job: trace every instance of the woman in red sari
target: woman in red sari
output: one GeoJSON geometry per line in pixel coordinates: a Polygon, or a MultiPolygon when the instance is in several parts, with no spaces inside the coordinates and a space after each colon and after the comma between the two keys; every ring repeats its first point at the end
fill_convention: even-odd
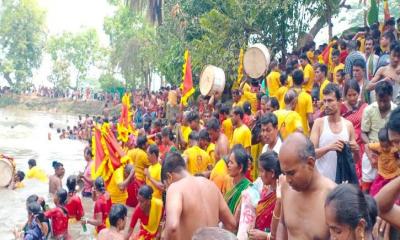
{"type": "Polygon", "coordinates": [[[270,151],[268,151],[260,155],[259,160],[259,171],[260,177],[264,185],[261,195],[261,198],[256,209],[256,218],[255,229],[249,230],[249,239],[269,239],[276,236],[276,232],[279,222],[281,207],[279,189],[277,193],[277,181],[281,173],[278,157],[277,153],[270,151]]]}
{"type": "MultiPolygon", "coordinates": [[[[360,88],[358,84],[355,80],[346,81],[344,88],[344,94],[345,100],[341,106],[341,115],[352,123],[354,127],[355,131],[356,142],[360,147],[360,152],[359,156],[362,156],[364,152],[364,146],[363,142],[361,138],[361,123],[362,117],[364,110],[368,105],[367,103],[363,103],[358,101],[360,92],[360,88]]],[[[356,165],[356,172],[359,179],[361,178],[361,159],[355,159],[356,165]]]]}

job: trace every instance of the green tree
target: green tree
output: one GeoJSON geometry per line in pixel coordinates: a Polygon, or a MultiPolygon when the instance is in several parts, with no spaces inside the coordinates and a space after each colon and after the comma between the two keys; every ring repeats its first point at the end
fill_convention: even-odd
{"type": "Polygon", "coordinates": [[[32,72],[40,66],[42,57],[42,50],[44,46],[46,37],[45,28],[45,12],[40,8],[35,0],[3,0],[0,12],[0,71],[3,76],[11,87],[17,90],[22,90],[29,85],[28,79],[32,77],[32,72]]]}
{"type": "MultiPolygon", "coordinates": [[[[75,82],[74,86],[69,85],[71,88],[76,89],[80,88],[82,83],[87,77],[87,75],[91,67],[95,66],[96,62],[101,56],[98,36],[95,29],[89,29],[79,33],[72,33],[66,32],[59,36],[51,36],[47,45],[47,50],[51,57],[54,63],[61,61],[68,63],[71,77],[75,72],[75,82]]],[[[52,65],[57,66],[57,63],[52,65]]]]}
{"type": "Polygon", "coordinates": [[[48,80],[52,83],[55,88],[60,89],[65,89],[70,87],[70,78],[71,78],[69,69],[70,65],[68,61],[61,60],[57,60],[53,62],[53,64],[52,71],[50,76],[48,76],[48,80]]]}
{"type": "Polygon", "coordinates": [[[102,74],[99,78],[99,81],[101,89],[105,92],[116,92],[117,90],[118,89],[123,88],[123,83],[115,78],[111,73],[104,73],[106,74],[102,74]]]}

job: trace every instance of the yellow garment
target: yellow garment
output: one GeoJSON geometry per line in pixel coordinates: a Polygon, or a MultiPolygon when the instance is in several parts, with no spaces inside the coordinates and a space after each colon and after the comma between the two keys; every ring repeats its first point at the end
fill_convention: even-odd
{"type": "Polygon", "coordinates": [[[281,74],[277,71],[271,71],[269,75],[268,73],[267,80],[267,84],[269,92],[269,96],[271,97],[275,97],[280,86],[281,86],[280,81],[280,76],[281,74]]]}
{"type": "Polygon", "coordinates": [[[302,120],[300,116],[297,112],[289,110],[283,109],[272,112],[277,116],[278,122],[278,127],[282,140],[286,140],[287,136],[294,132],[299,128],[303,128],[302,124],[302,120]]]}
{"type": "Polygon", "coordinates": [[[135,176],[137,180],[144,182],[145,180],[144,169],[149,167],[151,165],[148,159],[147,153],[143,150],[139,148],[136,149],[138,149],[136,153],[134,162],[135,172],[135,176]]]}
{"type": "Polygon", "coordinates": [[[135,162],[135,157],[138,150],[138,148],[136,148],[128,150],[127,154],[129,161],[129,163],[133,165],[133,167],[135,163],[134,160],[135,162]]]}
{"type": "Polygon", "coordinates": [[[187,159],[187,168],[188,172],[194,175],[208,170],[208,166],[212,165],[211,159],[206,151],[205,151],[198,146],[194,146],[185,150],[183,154],[187,159]]]}
{"type": "Polygon", "coordinates": [[[313,67],[309,64],[307,64],[303,69],[304,75],[304,79],[308,78],[308,82],[304,83],[303,88],[306,92],[311,92],[313,87],[315,75],[313,67]]]}
{"type": "Polygon", "coordinates": [[[303,90],[295,89],[298,95],[298,99],[297,104],[295,110],[300,116],[302,120],[302,124],[304,131],[304,135],[308,135],[310,131],[309,126],[307,114],[312,114],[313,112],[313,108],[311,95],[306,92],[303,90]]]}
{"type": "Polygon", "coordinates": [[[243,96],[242,96],[240,100],[238,101],[240,102],[233,102],[232,107],[232,108],[237,107],[243,107],[243,103],[246,101],[243,96]]]}
{"type": "Polygon", "coordinates": [[[377,153],[378,153],[377,167],[378,173],[381,176],[385,179],[389,180],[395,178],[400,175],[400,168],[398,164],[397,165],[397,160],[396,156],[399,150],[395,147],[389,147],[391,148],[387,151],[383,151],[383,150],[379,142],[375,143],[369,143],[368,146],[369,149],[377,153]]]}
{"type": "Polygon", "coordinates": [[[28,178],[32,179],[36,179],[42,182],[48,182],[48,178],[45,172],[37,166],[35,166],[33,167],[27,171],[26,176],[28,178]]]}
{"type": "Polygon", "coordinates": [[[361,36],[357,38],[357,42],[358,41],[360,42],[360,46],[359,51],[363,53],[365,53],[365,37],[361,36]]]}
{"type": "Polygon", "coordinates": [[[189,141],[189,136],[192,131],[192,129],[188,126],[181,125],[181,130],[183,139],[185,143],[188,143],[189,141]]]}
{"type": "Polygon", "coordinates": [[[279,103],[279,108],[284,110],[285,106],[284,98],[289,88],[287,86],[283,86],[279,88],[277,92],[276,97],[279,103]]]}
{"type": "MultiPolygon", "coordinates": [[[[159,228],[162,215],[163,211],[163,204],[162,200],[153,197],[151,200],[151,204],[148,223],[147,225],[142,224],[143,229],[147,231],[151,235],[156,235],[159,228]]],[[[141,240],[145,240],[144,236],[140,236],[139,239],[141,240]]]]}
{"type": "Polygon", "coordinates": [[[257,110],[257,94],[250,91],[244,91],[242,97],[244,97],[245,101],[248,101],[250,103],[251,107],[251,111],[253,115],[256,114],[257,110]]]}
{"type": "Polygon", "coordinates": [[[314,52],[311,50],[310,50],[306,52],[306,55],[309,61],[313,64],[314,62],[314,52]]]}
{"type": "MultiPolygon", "coordinates": [[[[161,181],[161,167],[162,167],[160,163],[156,163],[156,164],[149,166],[148,170],[151,178],[159,182],[161,181]]],[[[153,197],[160,199],[162,198],[162,192],[148,179],[146,179],[146,184],[153,188],[153,197]]]]}
{"type": "Polygon", "coordinates": [[[323,91],[325,88],[330,82],[328,79],[325,79],[321,85],[320,87],[319,100],[322,101],[323,99],[323,91]]]}
{"type": "Polygon", "coordinates": [[[247,83],[245,83],[243,87],[243,91],[251,91],[251,88],[249,84],[247,83]]]}
{"type": "Polygon", "coordinates": [[[262,150],[264,145],[261,143],[257,143],[259,144],[251,145],[251,155],[253,159],[251,169],[251,175],[253,180],[255,180],[258,176],[258,159],[261,154],[262,150]]]}
{"type": "Polygon", "coordinates": [[[293,87],[293,77],[290,75],[289,74],[287,81],[287,87],[289,88],[293,87]]]}
{"type": "Polygon", "coordinates": [[[18,189],[26,187],[25,186],[23,182],[18,182],[16,183],[15,184],[15,188],[18,189]]]}
{"type": "Polygon", "coordinates": [[[231,141],[232,143],[233,131],[233,124],[231,118],[229,118],[225,119],[222,123],[222,131],[227,137],[230,143],[231,141]]]}
{"type": "Polygon", "coordinates": [[[250,148],[251,146],[251,137],[252,135],[250,129],[244,124],[242,124],[242,125],[234,130],[232,140],[230,147],[231,149],[234,145],[239,144],[240,144],[245,148],[250,148]]]}
{"type": "Polygon", "coordinates": [[[128,197],[128,193],[126,189],[122,191],[120,189],[118,186],[120,184],[124,181],[124,166],[121,166],[113,172],[110,182],[108,183],[107,190],[109,193],[113,204],[119,203],[120,204],[126,204],[126,201],[128,197]]]}
{"type": "Polygon", "coordinates": [[[209,155],[211,159],[212,164],[214,167],[215,161],[215,154],[214,156],[215,150],[215,145],[214,143],[210,143],[207,148],[206,151],[209,155]]]}
{"type": "Polygon", "coordinates": [[[344,65],[345,64],[341,63],[340,64],[334,67],[333,72],[333,79],[334,83],[338,83],[338,81],[336,77],[336,73],[340,70],[343,70],[344,69],[344,65]]]}
{"type": "Polygon", "coordinates": [[[223,195],[228,191],[231,187],[229,183],[231,183],[229,173],[228,175],[228,170],[227,165],[224,159],[220,159],[215,165],[211,172],[210,176],[210,180],[214,182],[220,190],[223,195]]]}

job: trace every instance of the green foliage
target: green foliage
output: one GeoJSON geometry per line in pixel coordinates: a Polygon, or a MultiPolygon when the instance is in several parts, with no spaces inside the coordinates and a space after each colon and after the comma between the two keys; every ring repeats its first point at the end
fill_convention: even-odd
{"type": "MultiPolygon", "coordinates": [[[[74,72],[76,72],[75,83],[74,88],[76,89],[81,87],[81,83],[86,79],[89,69],[93,66],[100,57],[100,51],[98,35],[95,29],[89,29],[87,30],[76,34],[66,32],[59,36],[52,36],[48,41],[47,50],[53,61],[54,68],[60,68],[60,62],[64,63],[64,69],[69,71],[68,78],[74,72]]],[[[57,75],[58,70],[53,68],[52,74],[56,74],[56,76],[50,76],[50,79],[60,79],[57,75]]],[[[66,83],[66,80],[61,82],[66,83]]]]}
{"type": "Polygon", "coordinates": [[[51,75],[49,76],[48,77],[49,82],[53,83],[54,88],[63,89],[68,88],[70,85],[70,72],[69,67],[70,69],[70,64],[68,61],[62,60],[58,60],[58,59],[53,62],[53,66],[51,75]]]}
{"type": "Polygon", "coordinates": [[[17,90],[24,90],[32,84],[27,81],[32,77],[33,70],[38,68],[41,63],[42,51],[45,41],[46,34],[44,29],[45,27],[45,12],[40,8],[35,0],[3,0],[0,12],[0,71],[11,87],[17,90]]]}
{"type": "Polygon", "coordinates": [[[114,92],[118,89],[123,88],[123,86],[122,82],[116,79],[113,75],[109,73],[104,73],[106,74],[102,74],[99,78],[99,82],[102,90],[106,92],[114,92]]]}

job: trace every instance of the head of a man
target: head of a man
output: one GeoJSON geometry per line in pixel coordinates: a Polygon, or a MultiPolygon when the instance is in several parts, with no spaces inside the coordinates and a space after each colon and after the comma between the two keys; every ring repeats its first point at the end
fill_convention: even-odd
{"type": "Polygon", "coordinates": [[[271,113],[268,113],[261,118],[261,135],[262,141],[264,144],[268,144],[270,145],[275,143],[278,137],[279,130],[278,129],[278,120],[275,114],[271,113]]]}
{"type": "Polygon", "coordinates": [[[340,63],[340,51],[337,49],[333,49],[331,55],[332,61],[335,65],[339,65],[340,63]]]}
{"type": "Polygon", "coordinates": [[[230,113],[230,107],[228,106],[229,105],[223,104],[220,109],[219,112],[219,119],[221,122],[228,118],[230,113]]]}
{"type": "Polygon", "coordinates": [[[328,70],[326,65],[324,64],[319,64],[316,66],[315,73],[315,81],[321,84],[325,79],[326,79],[328,70]]]}
{"type": "Polygon", "coordinates": [[[340,90],[337,84],[333,83],[330,83],[324,88],[323,93],[324,98],[323,101],[325,114],[329,116],[329,115],[333,115],[337,114],[340,110],[341,100],[341,95],[340,90]]]}
{"type": "Polygon", "coordinates": [[[124,168],[124,177],[125,179],[129,176],[132,171],[134,171],[134,168],[132,164],[126,164],[124,168]]]}
{"type": "Polygon", "coordinates": [[[388,135],[389,139],[393,146],[400,148],[400,107],[397,107],[391,114],[388,121],[387,125],[388,131],[388,135]]]}
{"type": "Polygon", "coordinates": [[[168,127],[164,127],[161,132],[162,141],[162,145],[163,144],[167,146],[171,144],[170,143],[173,139],[173,134],[171,130],[172,129],[168,127]]]}
{"type": "Polygon", "coordinates": [[[208,146],[209,145],[211,140],[208,132],[206,129],[202,129],[199,133],[198,135],[199,137],[199,144],[200,148],[203,148],[201,149],[206,150],[208,146]]]}
{"type": "Polygon", "coordinates": [[[213,117],[207,122],[206,127],[207,130],[211,141],[216,142],[218,140],[220,133],[220,124],[219,120],[213,117]]]}
{"type": "Polygon", "coordinates": [[[148,147],[147,152],[148,158],[150,163],[152,164],[156,164],[158,162],[159,154],[159,149],[157,145],[156,144],[152,144],[148,147]]]}
{"type": "Polygon", "coordinates": [[[304,82],[304,75],[303,71],[302,71],[298,69],[294,71],[293,72],[292,76],[294,85],[298,87],[302,86],[302,85],[304,82]]]}
{"type": "Polygon", "coordinates": [[[239,89],[236,89],[232,90],[232,93],[233,101],[237,103],[238,102],[240,101],[241,97],[241,91],[239,89]]]}
{"type": "Polygon", "coordinates": [[[189,113],[188,118],[188,123],[191,129],[197,131],[199,130],[200,126],[200,122],[199,122],[200,120],[199,115],[195,112],[193,111],[189,113]]]}
{"type": "Polygon", "coordinates": [[[63,164],[59,162],[55,161],[53,161],[52,165],[55,171],[55,175],[60,178],[64,177],[65,171],[63,164]]]}
{"type": "Polygon", "coordinates": [[[300,65],[304,68],[308,63],[309,65],[309,60],[306,54],[307,53],[302,53],[299,57],[299,61],[300,65]]]}
{"type": "Polygon", "coordinates": [[[295,190],[300,192],[307,191],[313,179],[315,168],[315,164],[316,156],[314,146],[309,138],[300,133],[293,133],[284,141],[280,150],[279,159],[281,169],[283,174],[286,175],[286,180],[289,185],[295,190]]]}
{"type": "Polygon", "coordinates": [[[168,187],[171,184],[179,180],[183,177],[182,175],[186,170],[186,165],[185,161],[181,155],[181,154],[175,152],[171,152],[169,153],[168,153],[164,161],[162,166],[161,177],[162,182],[168,187]]]}
{"type": "Polygon", "coordinates": [[[237,127],[241,125],[244,115],[244,112],[242,107],[236,107],[233,109],[232,116],[232,121],[233,125],[237,127]]]}
{"type": "Polygon", "coordinates": [[[235,235],[228,231],[218,227],[205,227],[197,230],[192,237],[192,240],[206,240],[204,239],[211,240],[237,240],[237,238],[235,235]]]}
{"type": "Polygon", "coordinates": [[[371,37],[367,37],[365,40],[365,50],[366,54],[372,54],[374,50],[374,39],[371,37]]]}
{"type": "Polygon", "coordinates": [[[391,66],[395,68],[399,65],[400,61],[400,44],[399,42],[395,42],[391,45],[390,52],[390,62],[391,66]]]}
{"type": "Polygon", "coordinates": [[[353,64],[352,69],[353,76],[354,78],[357,82],[361,82],[364,78],[365,74],[366,62],[360,59],[356,59],[353,64]]]}
{"type": "Polygon", "coordinates": [[[380,112],[383,113],[387,112],[391,109],[391,105],[393,94],[393,89],[392,84],[387,81],[380,81],[376,86],[375,91],[376,95],[376,99],[380,112]]]}
{"type": "Polygon", "coordinates": [[[391,44],[395,41],[395,37],[393,33],[394,32],[387,31],[384,33],[383,34],[380,39],[380,45],[384,48],[389,48],[391,44]]]}
{"type": "Polygon", "coordinates": [[[124,205],[120,204],[113,204],[110,211],[109,215],[109,219],[110,225],[114,227],[118,230],[120,231],[124,229],[126,224],[127,218],[127,209],[124,205]]]}
{"type": "Polygon", "coordinates": [[[29,160],[28,161],[28,166],[30,170],[31,168],[36,166],[36,160],[35,159],[31,159],[29,160]]]}
{"type": "Polygon", "coordinates": [[[146,150],[147,148],[147,136],[145,135],[140,135],[142,136],[138,136],[136,143],[137,147],[143,150],[146,150]]]}

